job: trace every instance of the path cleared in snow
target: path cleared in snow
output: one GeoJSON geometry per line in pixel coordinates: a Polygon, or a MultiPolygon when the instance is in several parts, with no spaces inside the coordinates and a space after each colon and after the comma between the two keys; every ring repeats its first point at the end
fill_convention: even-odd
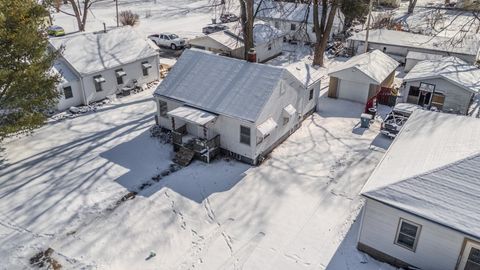
{"type": "Polygon", "coordinates": [[[51,247],[56,251],[54,255],[66,268],[133,269],[348,269],[390,269],[355,250],[356,230],[351,225],[357,217],[363,203],[358,194],[369,175],[382,156],[390,141],[378,135],[378,123],[368,130],[357,128],[361,105],[343,101],[321,98],[319,112],[306,119],[301,128],[273,152],[270,158],[261,166],[253,167],[234,161],[218,160],[210,164],[195,162],[190,166],[164,178],[158,183],[144,190],[134,199],[126,201],[113,211],[107,211],[121,197],[157,173],[167,168],[173,153],[170,145],[165,145],[149,137],[148,129],[153,123],[154,104],[148,91],[108,104],[96,112],[50,124],[36,131],[33,135],[12,140],[5,145],[5,164],[0,173],[0,259],[5,269],[27,268],[29,258],[39,251],[51,247]],[[158,255],[146,261],[151,250],[158,255]]]}

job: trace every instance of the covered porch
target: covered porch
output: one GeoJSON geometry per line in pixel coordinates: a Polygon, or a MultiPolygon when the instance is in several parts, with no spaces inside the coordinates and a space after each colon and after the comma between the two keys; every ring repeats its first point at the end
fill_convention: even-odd
{"type": "Polygon", "coordinates": [[[184,166],[188,165],[193,158],[196,158],[208,163],[212,159],[220,152],[220,135],[213,131],[213,126],[218,116],[202,110],[187,106],[182,106],[168,112],[167,115],[170,117],[172,129],[172,144],[177,155],[174,161],[184,166]]]}

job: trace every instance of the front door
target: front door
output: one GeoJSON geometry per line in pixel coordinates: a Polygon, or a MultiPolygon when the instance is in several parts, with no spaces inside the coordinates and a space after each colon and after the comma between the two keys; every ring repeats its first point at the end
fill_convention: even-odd
{"type": "Polygon", "coordinates": [[[418,105],[422,106],[422,107],[430,105],[431,96],[432,92],[420,91],[420,95],[418,103],[418,105]]]}
{"type": "Polygon", "coordinates": [[[459,265],[458,270],[480,270],[480,243],[476,243],[471,241],[467,241],[463,252],[461,260],[459,265]]]}

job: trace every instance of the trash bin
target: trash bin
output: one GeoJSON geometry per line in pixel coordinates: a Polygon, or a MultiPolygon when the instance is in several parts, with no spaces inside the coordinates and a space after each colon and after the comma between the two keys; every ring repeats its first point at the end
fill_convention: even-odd
{"type": "Polygon", "coordinates": [[[373,118],[371,114],[370,114],[365,113],[361,114],[361,127],[364,128],[369,128],[370,124],[370,122],[372,119],[373,118]]]}

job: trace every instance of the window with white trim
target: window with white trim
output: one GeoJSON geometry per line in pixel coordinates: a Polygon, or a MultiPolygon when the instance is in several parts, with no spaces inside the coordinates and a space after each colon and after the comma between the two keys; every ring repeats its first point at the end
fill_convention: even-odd
{"type": "Polygon", "coordinates": [[[167,114],[168,112],[168,107],[167,102],[163,101],[164,100],[160,100],[158,101],[160,116],[164,118],[168,118],[167,114]]]}
{"type": "Polygon", "coordinates": [[[309,100],[312,100],[314,95],[314,89],[310,89],[309,94],[309,100]]]}
{"type": "Polygon", "coordinates": [[[395,244],[415,252],[416,247],[421,228],[421,225],[415,223],[404,219],[400,219],[398,227],[397,234],[395,240],[395,244]]]}
{"type": "Polygon", "coordinates": [[[70,86],[66,86],[68,87],[64,87],[63,90],[64,94],[64,98],[67,99],[73,98],[73,94],[72,87],[70,86]]]}
{"type": "Polygon", "coordinates": [[[296,24],[292,23],[290,27],[291,31],[295,31],[296,29],[296,24]]]}
{"type": "Polygon", "coordinates": [[[480,269],[480,249],[477,249],[472,247],[469,254],[464,270],[470,270],[480,269]]]}
{"type": "Polygon", "coordinates": [[[241,126],[240,127],[240,142],[247,145],[250,145],[250,141],[251,141],[250,135],[251,131],[249,127],[241,126]]]}

